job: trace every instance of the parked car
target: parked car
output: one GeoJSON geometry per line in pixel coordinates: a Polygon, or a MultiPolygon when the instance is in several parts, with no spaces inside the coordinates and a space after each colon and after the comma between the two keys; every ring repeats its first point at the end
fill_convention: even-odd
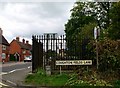
{"type": "Polygon", "coordinates": [[[32,62],[32,56],[25,56],[24,62],[32,62]]]}

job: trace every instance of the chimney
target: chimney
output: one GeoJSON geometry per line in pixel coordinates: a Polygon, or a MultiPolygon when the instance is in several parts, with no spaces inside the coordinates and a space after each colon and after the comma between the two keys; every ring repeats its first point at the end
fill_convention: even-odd
{"type": "Polygon", "coordinates": [[[26,44],[29,44],[29,41],[26,41],[26,44]]]}
{"type": "Polygon", "coordinates": [[[0,35],[4,34],[3,33],[3,31],[0,27],[0,35]]]}
{"type": "Polygon", "coordinates": [[[23,44],[25,44],[25,39],[22,39],[23,44]]]}
{"type": "Polygon", "coordinates": [[[19,41],[19,37],[16,37],[16,40],[19,41]]]}

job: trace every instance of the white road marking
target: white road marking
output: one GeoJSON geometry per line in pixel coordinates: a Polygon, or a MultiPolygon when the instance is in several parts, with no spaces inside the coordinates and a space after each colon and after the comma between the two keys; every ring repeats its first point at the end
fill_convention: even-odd
{"type": "Polygon", "coordinates": [[[9,74],[7,72],[1,72],[0,75],[2,75],[9,74]]]}
{"type": "Polygon", "coordinates": [[[4,86],[9,86],[0,82],[0,88],[4,86]]]}
{"type": "Polygon", "coordinates": [[[8,72],[4,72],[0,73],[0,75],[3,75],[12,73],[16,71],[23,70],[28,68],[28,69],[32,67],[33,66],[30,66],[26,68],[16,69],[13,70],[8,72]]]}
{"type": "Polygon", "coordinates": [[[12,84],[16,86],[16,83],[12,82],[13,81],[5,80],[8,82],[11,84],[12,84]]]}
{"type": "MultiPolygon", "coordinates": [[[[33,66],[30,66],[26,68],[17,69],[7,72],[1,72],[0,75],[3,75],[12,73],[19,70],[22,70],[31,68],[33,66]]],[[[9,86],[0,82],[0,88],[4,86],[8,87],[9,86]]],[[[13,83],[12,81],[6,80],[4,80],[16,86],[18,84],[13,83]]]]}
{"type": "Polygon", "coordinates": [[[7,73],[12,73],[17,70],[13,70],[7,73]]]}

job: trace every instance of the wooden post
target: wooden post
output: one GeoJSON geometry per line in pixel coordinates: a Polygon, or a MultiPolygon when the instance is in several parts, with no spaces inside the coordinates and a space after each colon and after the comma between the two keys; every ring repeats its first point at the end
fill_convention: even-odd
{"type": "Polygon", "coordinates": [[[96,44],[96,60],[97,68],[98,70],[98,64],[99,66],[98,59],[98,46],[97,42],[98,36],[98,28],[96,26],[94,29],[94,36],[96,44]]]}
{"type": "Polygon", "coordinates": [[[98,49],[97,38],[96,41],[96,58],[97,68],[98,70],[98,64],[99,66],[98,59],[98,49]]]}

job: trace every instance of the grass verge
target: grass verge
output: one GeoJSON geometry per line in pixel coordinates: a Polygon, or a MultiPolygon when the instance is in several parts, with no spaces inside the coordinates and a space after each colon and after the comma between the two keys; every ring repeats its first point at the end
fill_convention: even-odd
{"type": "Polygon", "coordinates": [[[58,74],[49,76],[45,74],[46,73],[42,70],[39,70],[38,72],[34,74],[30,74],[26,77],[25,82],[25,83],[29,84],[29,83],[33,85],[42,86],[62,86],[66,83],[69,78],[70,77],[66,74],[58,74]]]}
{"type": "Polygon", "coordinates": [[[59,86],[68,87],[68,86],[73,87],[71,88],[82,86],[80,87],[84,86],[86,88],[91,87],[89,88],[93,87],[92,88],[96,86],[101,87],[106,86],[113,87],[117,88],[115,87],[120,87],[120,80],[115,81],[112,83],[110,83],[102,79],[98,78],[96,74],[95,73],[93,74],[88,74],[88,73],[86,74],[84,73],[85,76],[80,76],[83,78],[78,78],[78,74],[74,73],[68,74],[63,73],[65,74],[57,74],[51,75],[49,76],[45,74],[45,71],[40,69],[37,73],[31,74],[30,74],[26,77],[25,82],[27,84],[29,84],[37,86],[52,86],[56,87],[54,86],[59,87],[59,86]]]}

